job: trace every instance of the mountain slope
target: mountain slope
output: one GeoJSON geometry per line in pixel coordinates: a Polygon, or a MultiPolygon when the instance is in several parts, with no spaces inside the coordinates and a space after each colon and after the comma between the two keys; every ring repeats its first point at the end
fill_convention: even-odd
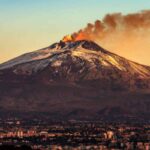
{"type": "Polygon", "coordinates": [[[54,81],[58,81],[79,82],[97,80],[105,80],[110,83],[110,86],[106,88],[114,88],[111,82],[115,82],[121,87],[128,86],[125,88],[148,88],[149,86],[148,81],[150,77],[150,67],[149,67],[135,63],[124,58],[109,52],[100,47],[94,43],[89,41],[78,41],[76,42],[68,42],[64,43],[64,42],[57,43],[51,46],[31,53],[25,54],[12,60],[0,65],[0,72],[1,76],[0,80],[7,78],[7,83],[11,78],[11,81],[16,80],[22,76],[24,80],[24,78],[28,78],[32,77],[35,81],[38,76],[39,82],[43,79],[43,75],[39,75],[45,73],[44,78],[45,82],[49,84],[54,81]],[[7,74],[11,74],[11,76],[7,74]]]}
{"type": "Polygon", "coordinates": [[[147,118],[150,113],[148,107],[150,103],[149,99],[150,77],[150,67],[133,62],[110,52],[102,48],[91,41],[81,40],[83,41],[69,42],[64,42],[56,43],[46,48],[35,51],[18,57],[0,65],[0,106],[2,111],[37,112],[47,112],[51,114],[50,116],[72,118],[105,118],[117,116],[134,116],[138,117],[143,115],[147,118]]]}

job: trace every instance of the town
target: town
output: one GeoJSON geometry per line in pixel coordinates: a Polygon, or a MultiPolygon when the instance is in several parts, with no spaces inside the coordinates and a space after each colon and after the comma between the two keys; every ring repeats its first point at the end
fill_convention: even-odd
{"type": "Polygon", "coordinates": [[[19,118],[9,118],[7,119],[0,119],[0,146],[6,146],[11,145],[16,147],[20,147],[25,145],[35,150],[52,149],[62,150],[63,149],[74,149],[78,150],[87,149],[98,149],[102,150],[109,149],[137,149],[144,150],[142,149],[149,150],[150,148],[150,124],[118,123],[105,123],[97,121],[96,122],[88,121],[79,121],[73,120],[57,122],[37,119],[33,119],[32,121],[17,119],[19,118]]]}

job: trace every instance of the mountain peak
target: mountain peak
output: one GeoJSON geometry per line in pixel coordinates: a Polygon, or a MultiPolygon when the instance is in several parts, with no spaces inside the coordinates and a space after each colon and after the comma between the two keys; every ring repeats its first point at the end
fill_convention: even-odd
{"type": "MultiPolygon", "coordinates": [[[[124,58],[110,52],[104,49],[97,44],[91,41],[83,40],[78,41],[61,41],[50,46],[33,52],[22,55],[18,57],[0,65],[0,70],[10,70],[13,74],[18,75],[28,75],[26,76],[35,75],[39,73],[48,68],[52,71],[50,73],[55,79],[56,73],[62,81],[63,78],[69,80],[80,81],[82,76],[82,80],[93,80],[98,79],[103,80],[103,78],[108,78],[109,80],[113,80],[110,78],[116,78],[124,81],[128,79],[129,83],[131,79],[135,80],[142,79],[150,79],[149,73],[150,75],[150,67],[144,66],[128,60],[124,58]],[[75,73],[79,71],[79,74],[75,73]],[[64,74],[64,77],[61,75],[64,74]]],[[[54,80],[53,78],[49,80],[54,80]]]]}
{"type": "Polygon", "coordinates": [[[78,41],[66,41],[68,42],[60,41],[59,43],[55,43],[50,46],[49,48],[53,49],[58,48],[56,49],[61,49],[66,48],[64,49],[80,48],[78,47],[90,50],[99,51],[106,53],[106,50],[105,50],[97,44],[95,42],[87,40],[80,40],[78,41]]]}

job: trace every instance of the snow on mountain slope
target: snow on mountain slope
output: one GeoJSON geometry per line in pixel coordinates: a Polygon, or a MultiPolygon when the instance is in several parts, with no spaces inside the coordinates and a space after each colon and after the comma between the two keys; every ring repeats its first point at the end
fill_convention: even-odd
{"type": "MultiPolygon", "coordinates": [[[[105,50],[93,42],[89,41],[82,40],[82,41],[73,42],[69,42],[63,43],[65,42],[56,43],[46,48],[42,49],[29,53],[20,56],[7,62],[0,65],[0,70],[8,70],[11,68],[15,74],[23,74],[30,75],[37,72],[42,70],[49,66],[53,68],[61,68],[64,63],[68,61],[68,57],[71,57],[72,61],[76,60],[75,61],[76,65],[81,66],[81,70],[83,70],[87,65],[88,63],[89,67],[89,68],[93,68],[98,71],[96,72],[101,72],[104,70],[118,70],[119,72],[123,72],[131,76],[137,76],[140,78],[150,78],[150,67],[149,67],[135,63],[117,55],[105,50]],[[78,62],[79,58],[82,61],[78,62]],[[81,65],[83,63],[86,65],[81,65]]],[[[89,69],[89,72],[92,71],[92,69],[89,69]]],[[[60,69],[57,70],[60,71],[60,69]]],[[[65,66],[68,67],[70,66],[65,66]]]]}

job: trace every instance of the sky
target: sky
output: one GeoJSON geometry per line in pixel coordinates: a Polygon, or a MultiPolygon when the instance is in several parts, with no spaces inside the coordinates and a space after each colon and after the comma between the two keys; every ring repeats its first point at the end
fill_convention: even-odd
{"type": "Polygon", "coordinates": [[[59,41],[64,35],[72,33],[86,26],[87,23],[92,22],[98,19],[102,19],[107,13],[121,12],[124,14],[135,12],[142,10],[150,9],[150,0],[0,0],[0,63],[4,62],[8,60],[21,54],[39,49],[50,45],[55,42],[59,41]]]}

